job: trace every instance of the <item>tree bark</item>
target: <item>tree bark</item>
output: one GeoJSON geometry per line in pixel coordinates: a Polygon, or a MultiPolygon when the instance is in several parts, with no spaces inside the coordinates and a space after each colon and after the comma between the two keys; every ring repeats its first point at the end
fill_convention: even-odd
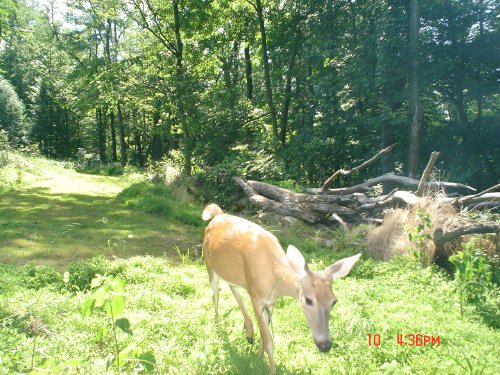
{"type": "Polygon", "coordinates": [[[410,0],[410,21],[409,44],[409,57],[411,66],[410,77],[409,109],[412,120],[410,135],[409,175],[410,178],[417,178],[420,159],[421,133],[423,114],[419,98],[420,79],[419,48],[419,41],[420,13],[418,0],[410,0]]]}
{"type": "Polygon", "coordinates": [[[246,39],[245,44],[244,50],[245,62],[245,66],[246,88],[246,93],[247,99],[252,100],[253,98],[253,91],[252,70],[252,66],[250,52],[250,46],[248,41],[246,39]]]}
{"type": "Polygon", "coordinates": [[[127,146],[125,138],[125,132],[122,112],[121,105],[119,102],[117,106],[118,124],[119,139],[120,153],[120,162],[122,166],[125,166],[127,162],[127,146]]]}
{"type": "Polygon", "coordinates": [[[279,140],[277,117],[276,110],[273,98],[272,84],[271,82],[269,62],[267,44],[267,39],[264,20],[262,5],[261,0],[256,0],[256,8],[261,36],[262,54],[264,77],[266,91],[266,95],[271,118],[273,143],[278,144],[279,140]]]}
{"type": "Polygon", "coordinates": [[[97,107],[96,110],[96,119],[98,135],[98,141],[99,153],[100,161],[103,163],[107,163],[106,148],[106,138],[105,129],[102,117],[102,111],[101,107],[97,107]]]}
{"type": "Polygon", "coordinates": [[[111,110],[110,115],[111,139],[112,155],[112,159],[115,163],[118,159],[117,158],[117,149],[116,134],[115,117],[114,112],[115,111],[111,110]]]}

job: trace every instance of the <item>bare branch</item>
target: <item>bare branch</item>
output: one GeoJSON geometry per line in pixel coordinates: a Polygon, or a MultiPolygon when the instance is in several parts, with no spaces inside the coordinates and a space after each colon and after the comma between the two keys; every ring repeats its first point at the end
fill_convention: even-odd
{"type": "Polygon", "coordinates": [[[335,179],[340,175],[344,176],[348,176],[362,169],[367,167],[372,164],[377,160],[383,155],[389,153],[397,144],[393,144],[380,151],[374,156],[370,159],[364,162],[358,166],[350,170],[345,170],[341,169],[335,172],[324,184],[321,189],[322,191],[326,191],[332,184],[335,179]]]}
{"type": "Polygon", "coordinates": [[[438,157],[440,153],[435,151],[434,150],[431,154],[430,158],[420,180],[416,193],[417,197],[421,195],[424,189],[425,183],[429,176],[434,164],[438,157]]]}

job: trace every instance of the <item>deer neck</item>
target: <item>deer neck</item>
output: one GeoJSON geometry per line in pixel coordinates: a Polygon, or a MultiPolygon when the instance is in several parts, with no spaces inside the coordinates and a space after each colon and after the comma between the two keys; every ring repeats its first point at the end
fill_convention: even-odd
{"type": "Polygon", "coordinates": [[[277,266],[276,273],[277,280],[275,288],[276,292],[276,297],[285,296],[289,296],[295,299],[298,299],[300,291],[298,278],[294,272],[289,268],[288,264],[282,263],[277,266]]]}

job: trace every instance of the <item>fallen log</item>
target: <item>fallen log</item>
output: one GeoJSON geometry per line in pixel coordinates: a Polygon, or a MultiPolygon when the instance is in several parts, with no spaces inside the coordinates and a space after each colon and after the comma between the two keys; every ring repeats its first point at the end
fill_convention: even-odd
{"type": "Polygon", "coordinates": [[[497,238],[496,242],[497,246],[495,251],[500,254],[500,225],[496,224],[483,224],[479,225],[473,225],[461,227],[445,233],[442,228],[438,228],[434,231],[432,239],[434,244],[435,249],[433,263],[434,263],[446,269],[450,269],[449,259],[448,261],[449,254],[446,254],[445,249],[445,244],[465,235],[476,234],[496,233],[497,238]]]}
{"type": "Polygon", "coordinates": [[[280,203],[256,193],[252,187],[243,181],[240,177],[234,176],[233,179],[242,189],[247,196],[250,203],[263,209],[269,211],[285,216],[291,216],[302,220],[312,224],[315,224],[320,222],[322,218],[320,214],[315,213],[296,205],[289,203],[280,203]]]}

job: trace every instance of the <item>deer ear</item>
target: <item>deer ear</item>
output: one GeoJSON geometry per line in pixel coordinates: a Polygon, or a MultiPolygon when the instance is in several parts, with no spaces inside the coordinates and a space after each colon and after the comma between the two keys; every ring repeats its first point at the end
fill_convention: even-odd
{"type": "Polygon", "coordinates": [[[286,260],[288,264],[294,273],[298,276],[305,275],[303,274],[308,273],[307,265],[304,258],[298,249],[293,246],[294,245],[289,245],[287,249],[286,260]]]}
{"type": "Polygon", "coordinates": [[[359,259],[361,257],[361,253],[350,257],[344,258],[340,260],[329,266],[325,272],[331,276],[332,280],[344,277],[348,274],[359,259]]]}

